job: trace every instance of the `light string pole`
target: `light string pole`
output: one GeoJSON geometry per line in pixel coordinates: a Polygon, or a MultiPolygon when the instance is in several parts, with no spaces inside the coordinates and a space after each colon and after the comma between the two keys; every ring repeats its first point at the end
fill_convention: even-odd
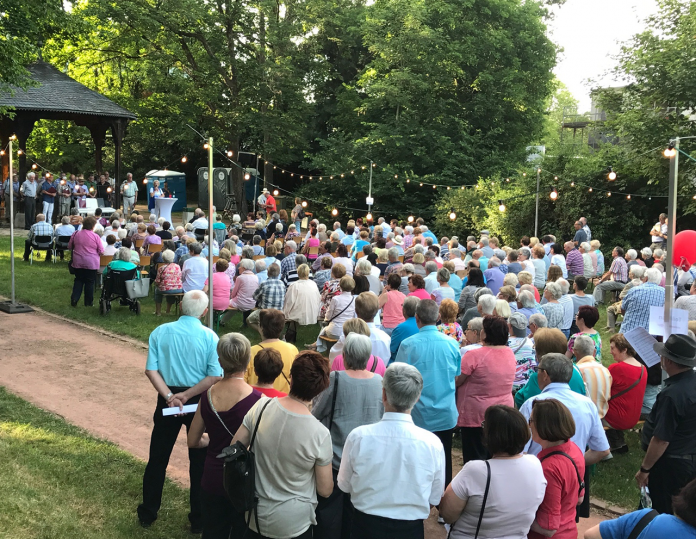
{"type": "Polygon", "coordinates": [[[208,192],[209,212],[208,235],[208,292],[209,296],[208,323],[208,327],[213,331],[214,325],[213,294],[213,263],[214,253],[213,216],[213,137],[208,137],[208,192]]]}
{"type": "Polygon", "coordinates": [[[537,169],[536,196],[535,220],[534,236],[538,238],[538,230],[539,210],[539,206],[540,184],[541,169],[539,166],[537,169]]]}
{"type": "MultiPolygon", "coordinates": [[[[667,256],[665,288],[664,321],[664,326],[669,333],[671,333],[672,319],[671,313],[674,302],[674,276],[675,270],[673,262],[673,244],[676,231],[677,191],[678,181],[679,147],[680,138],[677,137],[670,142],[665,154],[670,158],[669,177],[668,206],[667,256]]],[[[684,137],[687,138],[696,138],[696,137],[684,137]]]]}
{"type": "Polygon", "coordinates": [[[368,208],[368,214],[367,216],[368,220],[372,220],[371,208],[374,202],[372,195],[372,178],[374,165],[372,160],[370,159],[369,181],[368,194],[366,201],[368,208]]]}

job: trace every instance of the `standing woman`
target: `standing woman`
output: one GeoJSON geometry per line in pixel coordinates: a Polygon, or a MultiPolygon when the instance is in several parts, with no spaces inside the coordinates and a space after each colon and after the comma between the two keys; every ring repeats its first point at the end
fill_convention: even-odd
{"type": "Polygon", "coordinates": [[[83,221],[82,228],[71,236],[68,247],[72,252],[71,264],[75,277],[71,299],[71,305],[75,308],[82,294],[83,286],[85,295],[84,302],[85,306],[93,307],[95,278],[100,265],[100,256],[104,250],[101,239],[93,230],[97,221],[96,217],[88,216],[83,221]]]}
{"type": "Polygon", "coordinates": [[[382,327],[389,336],[397,326],[405,321],[402,310],[404,301],[406,296],[398,289],[401,287],[401,277],[395,273],[391,273],[387,279],[387,284],[379,297],[379,305],[382,310],[382,327]]]}
{"type": "Polygon", "coordinates": [[[295,229],[298,234],[298,236],[301,231],[301,224],[302,218],[301,216],[304,212],[302,206],[302,202],[301,198],[297,197],[294,199],[295,205],[291,213],[292,220],[295,225],[295,229]]]}
{"type": "Polygon", "coordinates": [[[244,375],[249,364],[251,347],[250,343],[246,337],[239,333],[228,333],[221,337],[217,346],[218,360],[224,372],[223,378],[201,395],[200,402],[189,430],[187,440],[189,448],[207,448],[201,486],[201,493],[203,525],[202,539],[228,539],[231,529],[233,537],[242,537],[246,528],[244,514],[235,511],[226,494],[223,484],[223,460],[216,458],[225,447],[230,445],[233,435],[240,427],[245,416],[252,407],[263,395],[244,381],[244,375]]]}
{"type": "Polygon", "coordinates": [[[557,539],[576,539],[578,535],[576,520],[576,507],[584,499],[584,485],[582,481],[585,471],[584,454],[571,439],[575,434],[576,426],[572,415],[566,406],[556,399],[545,399],[535,401],[529,422],[533,441],[541,446],[542,450],[537,456],[540,460],[547,484],[543,501],[538,509],[527,539],[541,539],[552,536],[557,539]]]}
{"type": "Polygon", "coordinates": [[[253,517],[246,537],[253,539],[268,537],[279,539],[312,539],[312,526],[316,524],[315,511],[317,504],[317,494],[327,499],[333,492],[332,464],[333,456],[332,440],[329,430],[314,417],[309,410],[312,400],[329,386],[330,369],[327,359],[317,352],[306,351],[297,355],[291,367],[289,396],[285,397],[259,401],[246,415],[232,442],[239,441],[246,446],[250,444],[252,430],[257,430],[253,449],[256,455],[256,485],[258,528],[253,517]]]}
{"type": "Polygon", "coordinates": [[[155,200],[163,196],[163,191],[159,188],[160,184],[159,180],[154,180],[153,186],[149,192],[149,201],[148,208],[151,212],[155,207],[155,200]]]}
{"type": "Polygon", "coordinates": [[[301,253],[305,254],[310,261],[315,261],[318,256],[318,252],[312,253],[310,251],[311,248],[318,248],[321,243],[320,239],[318,237],[318,232],[316,227],[312,226],[309,230],[308,238],[305,243],[301,253]]]}
{"type": "Polygon", "coordinates": [[[462,357],[461,374],[456,378],[457,392],[457,405],[459,416],[457,424],[461,428],[463,460],[465,464],[472,460],[482,460],[489,457],[489,452],[483,443],[483,431],[482,424],[487,408],[496,405],[514,406],[512,388],[516,371],[516,362],[514,353],[507,345],[509,336],[508,323],[500,316],[485,316],[483,320],[483,328],[480,333],[482,347],[468,352],[462,357]]]}

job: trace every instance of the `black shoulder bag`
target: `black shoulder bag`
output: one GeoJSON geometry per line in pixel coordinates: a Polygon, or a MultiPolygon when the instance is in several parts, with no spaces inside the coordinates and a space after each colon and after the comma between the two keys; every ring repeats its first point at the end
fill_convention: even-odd
{"type": "MultiPolygon", "coordinates": [[[[485,489],[481,508],[479,516],[476,530],[475,534],[474,539],[477,539],[479,534],[486,505],[489,492],[490,483],[491,479],[491,471],[490,464],[487,459],[485,462],[487,469],[487,476],[486,485],[485,489]]],[[[448,535],[448,539],[449,539],[451,534],[454,527],[454,523],[450,528],[448,535]]]]}
{"type": "Polygon", "coordinates": [[[225,447],[222,452],[217,458],[224,458],[223,486],[234,509],[240,512],[249,512],[247,520],[247,529],[248,529],[252,510],[255,516],[257,531],[260,533],[256,508],[258,504],[255,487],[255,456],[252,450],[255,439],[263,413],[272,399],[268,399],[261,409],[248,448],[238,440],[234,445],[225,447]]]}
{"type": "Polygon", "coordinates": [[[579,471],[576,464],[570,455],[562,451],[554,451],[549,453],[539,460],[542,462],[548,458],[555,455],[560,455],[566,457],[572,464],[576,472],[577,478],[579,483],[578,498],[580,494],[585,488],[585,484],[582,477],[580,476],[579,471]]]}
{"type": "Polygon", "coordinates": [[[335,371],[335,377],[333,390],[332,401],[328,430],[331,431],[332,426],[333,422],[335,407],[338,391],[339,371],[335,371]]]}

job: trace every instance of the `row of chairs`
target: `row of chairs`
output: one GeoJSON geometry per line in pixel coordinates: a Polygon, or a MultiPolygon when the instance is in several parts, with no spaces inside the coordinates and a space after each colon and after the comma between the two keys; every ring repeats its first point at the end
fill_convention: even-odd
{"type": "Polygon", "coordinates": [[[33,264],[33,254],[40,251],[51,252],[53,263],[56,263],[56,256],[58,251],[64,251],[68,250],[68,246],[71,236],[60,236],[56,237],[46,236],[35,236],[32,241],[30,248],[30,265],[33,264]]]}

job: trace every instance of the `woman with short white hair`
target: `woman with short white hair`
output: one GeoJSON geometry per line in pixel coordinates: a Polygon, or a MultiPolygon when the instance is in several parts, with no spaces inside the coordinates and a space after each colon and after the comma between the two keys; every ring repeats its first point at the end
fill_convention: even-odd
{"type": "Polygon", "coordinates": [[[293,321],[301,325],[307,325],[316,324],[320,310],[321,296],[314,282],[308,279],[310,271],[308,264],[301,264],[297,269],[298,280],[290,284],[287,290],[283,310],[287,321],[293,321]]]}
{"type": "Polygon", "coordinates": [[[174,262],[175,253],[170,250],[166,250],[162,254],[163,265],[158,268],[156,278],[154,282],[155,287],[154,292],[155,312],[155,316],[161,316],[161,308],[162,300],[165,295],[170,295],[167,300],[166,314],[170,313],[171,306],[174,302],[173,294],[179,294],[183,293],[181,273],[181,269],[179,265],[174,262]]]}
{"type": "Polygon", "coordinates": [[[548,282],[544,290],[544,297],[547,301],[547,303],[541,306],[547,319],[547,327],[562,330],[565,312],[564,307],[558,301],[563,295],[561,286],[555,282],[548,282]]]}
{"type": "Polygon", "coordinates": [[[354,272],[354,276],[363,276],[367,279],[370,286],[369,290],[378,296],[382,293],[384,287],[382,282],[379,277],[379,273],[375,274],[374,267],[366,257],[359,259],[356,265],[354,272]]]}

